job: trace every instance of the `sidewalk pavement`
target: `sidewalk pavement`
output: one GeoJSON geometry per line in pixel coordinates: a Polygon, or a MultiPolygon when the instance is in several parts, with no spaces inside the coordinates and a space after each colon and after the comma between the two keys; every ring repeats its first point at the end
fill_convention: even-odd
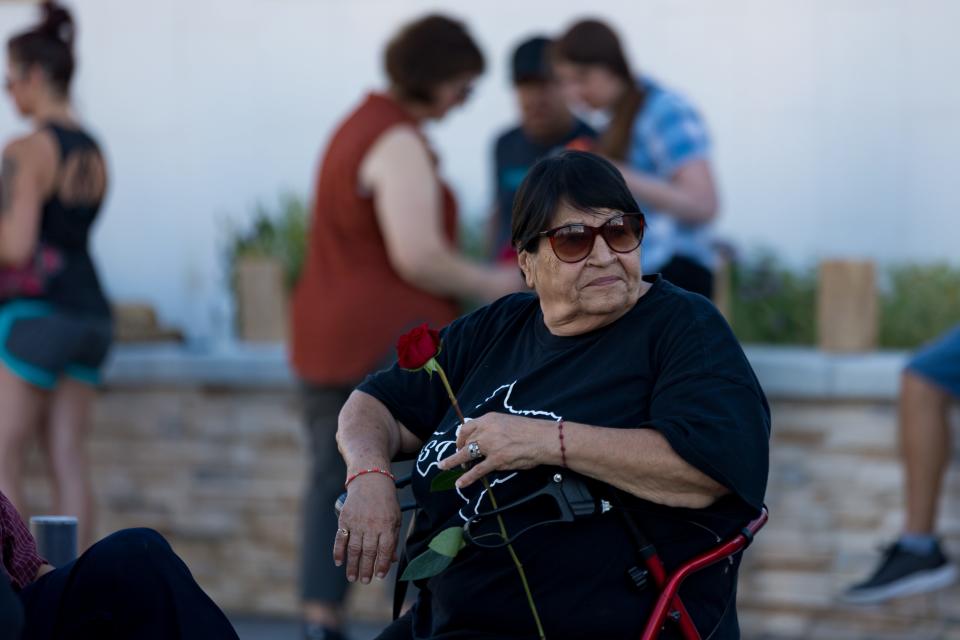
{"type": "MultiPolygon", "coordinates": [[[[302,634],[299,621],[281,618],[249,617],[243,616],[229,616],[241,640],[301,640],[302,634]]],[[[362,623],[353,623],[348,626],[348,639],[353,640],[372,640],[382,630],[380,626],[362,623]]]]}

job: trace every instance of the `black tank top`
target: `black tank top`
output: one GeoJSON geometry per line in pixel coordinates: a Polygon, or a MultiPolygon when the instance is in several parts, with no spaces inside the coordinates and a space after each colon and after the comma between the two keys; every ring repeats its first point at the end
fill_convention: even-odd
{"type": "Polygon", "coordinates": [[[76,172],[80,174],[90,170],[90,152],[96,154],[95,158],[102,162],[102,155],[96,142],[85,131],[49,124],[44,128],[55,137],[59,148],[60,160],[57,175],[57,191],[43,204],[39,243],[44,247],[57,253],[62,263],[60,269],[47,283],[44,298],[56,306],[66,310],[84,314],[110,317],[110,307],[104,295],[93,263],[89,254],[89,232],[99,212],[103,198],[102,192],[91,202],[67,205],[61,199],[61,176],[68,166],[68,161],[76,154],[85,154],[77,158],[76,172]]]}

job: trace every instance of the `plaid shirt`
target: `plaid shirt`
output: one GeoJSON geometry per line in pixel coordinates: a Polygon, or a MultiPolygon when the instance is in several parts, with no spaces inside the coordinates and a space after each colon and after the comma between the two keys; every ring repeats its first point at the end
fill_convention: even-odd
{"type": "Polygon", "coordinates": [[[3,569],[9,576],[13,587],[18,591],[33,582],[40,567],[47,562],[38,553],[35,541],[16,509],[6,496],[0,493],[0,557],[3,569]]]}
{"type": "MultiPolygon", "coordinates": [[[[647,78],[640,78],[639,83],[646,89],[647,95],[643,109],[634,122],[631,144],[627,159],[631,169],[668,180],[684,165],[694,160],[708,157],[711,143],[704,121],[687,99],[647,78]]],[[[704,264],[712,261],[709,227],[704,225],[685,225],[677,223],[672,217],[656,211],[640,202],[641,207],[648,216],[648,230],[644,237],[643,268],[645,273],[657,271],[676,254],[684,255],[704,264]]]]}
{"type": "Polygon", "coordinates": [[[665,89],[650,79],[642,78],[639,83],[646,89],[647,95],[644,107],[634,124],[632,145],[629,151],[629,162],[634,169],[668,179],[683,165],[695,159],[707,156],[710,148],[710,141],[706,127],[700,115],[686,98],[675,92],[665,89]]]}

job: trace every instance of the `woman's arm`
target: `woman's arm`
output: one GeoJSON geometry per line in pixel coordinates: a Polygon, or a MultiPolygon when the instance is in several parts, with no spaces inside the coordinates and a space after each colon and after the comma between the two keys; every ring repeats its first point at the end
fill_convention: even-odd
{"type": "Polygon", "coordinates": [[[654,210],[666,212],[683,222],[690,223],[704,223],[713,220],[716,216],[718,208],[718,200],[709,162],[701,158],[687,163],[678,168],[668,181],[636,170],[622,163],[616,163],[633,195],[643,204],[650,206],[654,210]]]}
{"type": "MultiPolygon", "coordinates": [[[[663,435],[653,429],[618,429],[568,422],[563,423],[566,464],[570,469],[614,486],[643,499],[673,507],[705,508],[730,491],[726,488],[689,464],[673,450],[663,435]]],[[[488,413],[480,418],[467,422],[460,432],[457,443],[459,451],[439,464],[442,469],[452,468],[469,460],[466,443],[477,441],[484,458],[459,479],[459,486],[467,486],[494,470],[528,469],[540,465],[562,466],[562,460],[557,422],[498,413],[488,413]]]]}
{"type": "MultiPolygon", "coordinates": [[[[340,531],[334,540],[334,560],[338,567],[345,563],[347,579],[351,582],[358,580],[368,583],[375,571],[379,579],[385,576],[394,558],[401,520],[396,488],[391,478],[379,473],[369,473],[356,477],[347,488],[347,499],[340,514],[339,523],[340,531]]],[[[340,413],[336,438],[340,452],[346,464],[348,477],[364,469],[389,469],[391,460],[400,451],[417,451],[421,442],[393,417],[385,406],[374,397],[360,391],[353,391],[340,413]]]]}
{"type": "Polygon", "coordinates": [[[361,167],[361,181],[373,192],[378,220],[391,263],[401,277],[419,288],[444,296],[464,296],[490,301],[522,288],[523,284],[516,267],[489,267],[465,259],[450,247],[443,234],[441,194],[431,158],[422,140],[411,125],[400,125],[383,134],[367,155],[361,167]]]}
{"type": "Polygon", "coordinates": [[[29,260],[35,250],[39,232],[42,204],[46,194],[52,189],[57,164],[56,151],[44,135],[37,133],[26,138],[12,142],[3,151],[0,172],[0,265],[20,265],[29,260]]]}

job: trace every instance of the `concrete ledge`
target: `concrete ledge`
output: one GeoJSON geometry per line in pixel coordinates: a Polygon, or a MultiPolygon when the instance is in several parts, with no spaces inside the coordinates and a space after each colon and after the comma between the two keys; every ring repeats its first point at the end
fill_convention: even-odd
{"type": "Polygon", "coordinates": [[[889,400],[897,398],[900,374],[907,361],[909,353],[904,351],[881,351],[858,354],[836,354],[823,352],[812,348],[749,345],[745,347],[745,351],[767,395],[772,398],[785,399],[848,399],[889,400]]]}
{"type": "MultiPolygon", "coordinates": [[[[176,345],[120,345],[114,350],[105,372],[105,384],[114,387],[152,386],[179,387],[214,386],[264,388],[284,388],[296,385],[296,378],[290,368],[284,345],[235,344],[212,349],[192,349],[176,345]]],[[[908,352],[886,351],[858,354],[830,354],[810,348],[750,345],[744,349],[768,396],[780,399],[865,399],[889,400],[897,397],[899,375],[908,357],[908,352]]]]}
{"type": "Polygon", "coordinates": [[[280,344],[262,345],[237,344],[211,349],[192,349],[179,345],[118,345],[112,352],[104,374],[104,382],[110,387],[156,386],[171,387],[223,386],[229,387],[282,388],[293,386],[297,382],[289,366],[285,346],[280,344]]]}

